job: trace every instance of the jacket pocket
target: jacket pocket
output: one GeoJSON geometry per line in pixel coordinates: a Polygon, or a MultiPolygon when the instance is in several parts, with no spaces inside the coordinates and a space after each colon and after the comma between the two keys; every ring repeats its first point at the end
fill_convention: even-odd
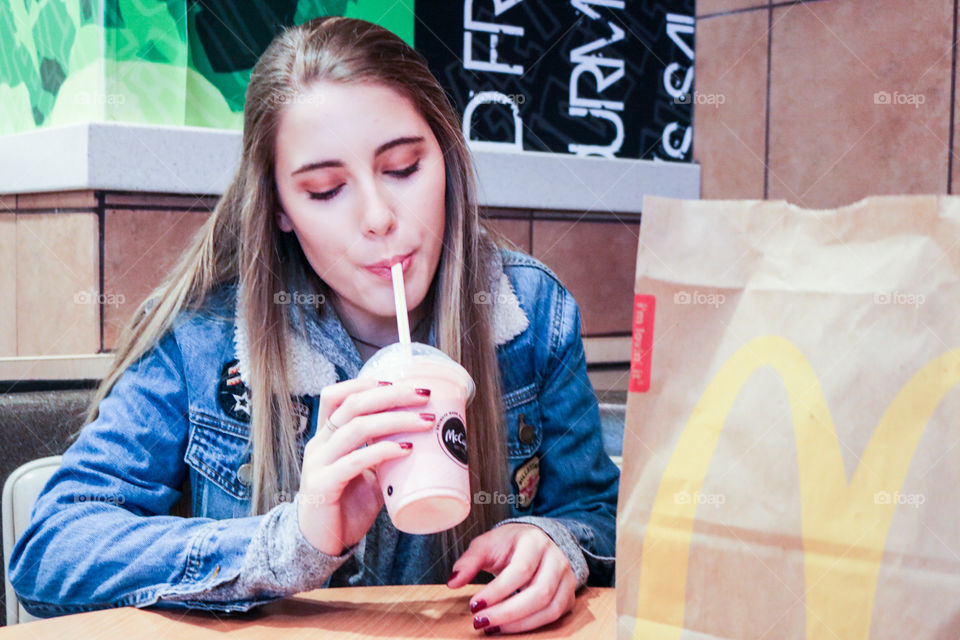
{"type": "Polygon", "coordinates": [[[251,493],[251,487],[248,480],[243,478],[244,471],[249,471],[250,445],[248,430],[240,426],[224,422],[206,414],[194,411],[190,416],[190,432],[184,461],[201,476],[230,496],[238,500],[249,500],[251,493]]]}
{"type": "Polygon", "coordinates": [[[533,454],[540,446],[542,442],[542,418],[535,382],[505,394],[504,401],[507,435],[507,453],[510,458],[525,458],[533,454]]]}

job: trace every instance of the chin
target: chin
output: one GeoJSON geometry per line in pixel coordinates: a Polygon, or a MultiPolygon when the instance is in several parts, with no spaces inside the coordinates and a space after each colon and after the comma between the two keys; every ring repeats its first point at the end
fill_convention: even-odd
{"type": "MultiPolygon", "coordinates": [[[[356,297],[350,300],[351,304],[374,316],[386,318],[395,318],[396,313],[392,286],[388,283],[381,287],[377,287],[372,290],[362,290],[354,289],[356,297]]],[[[419,307],[426,298],[427,288],[419,284],[405,283],[405,291],[408,302],[408,313],[419,307]]]]}
{"type": "MultiPolygon", "coordinates": [[[[377,316],[395,318],[396,311],[392,294],[388,301],[376,300],[365,306],[369,313],[377,316]]],[[[408,304],[408,314],[422,303],[422,299],[415,304],[408,304]]]]}

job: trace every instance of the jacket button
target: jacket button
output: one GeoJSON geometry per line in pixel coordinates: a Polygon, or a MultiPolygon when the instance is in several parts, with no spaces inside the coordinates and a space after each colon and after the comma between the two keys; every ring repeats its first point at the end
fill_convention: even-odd
{"type": "Polygon", "coordinates": [[[536,434],[534,427],[525,423],[523,414],[520,414],[519,418],[518,433],[518,437],[521,443],[529,445],[534,442],[536,434]]]}
{"type": "Polygon", "coordinates": [[[244,463],[238,468],[237,472],[237,476],[240,482],[245,485],[249,486],[252,481],[252,465],[249,463],[244,463]]]}

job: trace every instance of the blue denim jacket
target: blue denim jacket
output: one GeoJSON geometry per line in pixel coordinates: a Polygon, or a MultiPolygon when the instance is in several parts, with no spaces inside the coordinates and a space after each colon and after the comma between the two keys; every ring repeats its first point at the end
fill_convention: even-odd
{"type": "MultiPolygon", "coordinates": [[[[167,606],[239,611],[300,591],[327,586],[428,583],[444,583],[448,576],[439,574],[437,537],[398,533],[383,509],[365,538],[339,556],[327,556],[305,541],[297,523],[296,502],[283,502],[262,516],[249,516],[249,409],[245,320],[236,311],[237,287],[225,286],[201,310],[180,315],[171,331],[124,373],[100,407],[98,419],[84,428],[36,503],[29,528],[17,542],[10,558],[9,577],[22,603],[34,615],[49,616],[112,606],[167,606]],[[168,515],[189,478],[193,517],[183,518],[168,515]]],[[[565,551],[580,584],[609,585],[613,582],[618,471],[603,450],[597,401],[587,377],[577,304],[548,269],[529,256],[507,251],[496,255],[498,277],[476,302],[493,304],[495,333],[504,391],[510,496],[477,497],[509,502],[512,519],[539,526],[565,551]]],[[[291,385],[301,405],[301,446],[315,433],[319,391],[328,384],[355,376],[362,363],[330,305],[292,337],[287,349],[291,385]]],[[[284,292],[299,319],[312,315],[298,312],[296,292],[284,292]]]]}

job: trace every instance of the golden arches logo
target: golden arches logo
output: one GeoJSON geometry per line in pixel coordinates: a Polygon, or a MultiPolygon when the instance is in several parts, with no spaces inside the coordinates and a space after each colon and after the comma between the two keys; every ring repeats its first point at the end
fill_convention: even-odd
{"type": "Polygon", "coordinates": [[[760,336],[742,347],[719,370],[697,403],[678,440],[659,485],[644,540],[634,638],[680,638],[683,626],[689,551],[697,503],[674,500],[677,492],[700,492],[726,418],[743,385],[756,369],[769,365],[776,370],[787,392],[797,448],[804,557],[807,638],[868,638],[874,597],[882,556],[897,502],[874,499],[877,493],[896,494],[904,482],[918,442],[933,413],[949,390],[960,381],[960,349],[952,350],[932,360],[910,379],[885,411],[848,485],[838,440],[829,409],[814,370],[799,349],[781,336],[760,336]],[[836,556],[845,554],[855,562],[835,563],[836,556]]]}

